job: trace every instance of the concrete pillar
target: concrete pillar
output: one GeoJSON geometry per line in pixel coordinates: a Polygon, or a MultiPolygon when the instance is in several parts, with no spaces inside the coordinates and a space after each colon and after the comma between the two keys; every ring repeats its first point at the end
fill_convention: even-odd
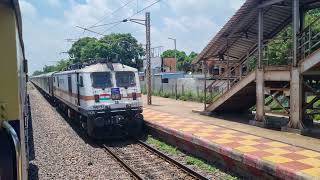
{"type": "Polygon", "coordinates": [[[259,122],[264,122],[265,118],[264,119],[265,114],[264,109],[265,102],[264,87],[264,70],[258,68],[256,71],[256,113],[255,120],[259,122]]]}
{"type": "Polygon", "coordinates": [[[291,73],[290,92],[290,121],[288,124],[288,128],[298,129],[302,129],[303,127],[301,122],[302,118],[302,105],[303,99],[302,92],[302,77],[299,71],[299,68],[297,67],[292,67],[291,73]]]}
{"type": "Polygon", "coordinates": [[[264,108],[265,103],[264,88],[264,70],[262,66],[263,52],[263,9],[259,7],[258,24],[258,59],[256,73],[256,112],[255,121],[256,121],[255,125],[264,126],[265,115],[264,108]]]}
{"type": "Polygon", "coordinates": [[[292,21],[293,29],[293,59],[291,72],[290,93],[290,121],[287,126],[290,128],[298,129],[302,129],[303,127],[301,122],[302,118],[302,76],[299,70],[298,64],[297,53],[297,35],[299,31],[300,27],[300,13],[299,0],[292,0],[293,4],[292,15],[293,13],[293,23],[292,21]]]}

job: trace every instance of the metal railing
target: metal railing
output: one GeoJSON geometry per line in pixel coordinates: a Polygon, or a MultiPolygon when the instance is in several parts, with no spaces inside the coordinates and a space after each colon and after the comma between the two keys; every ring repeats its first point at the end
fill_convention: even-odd
{"type": "Polygon", "coordinates": [[[304,59],[311,54],[316,50],[320,48],[320,17],[318,18],[307,26],[306,28],[297,35],[298,37],[298,54],[297,56],[299,61],[304,59]]]}
{"type": "MultiPolygon", "coordinates": [[[[212,103],[216,100],[223,94],[233,87],[235,85],[242,79],[248,75],[256,69],[256,63],[258,59],[258,51],[257,46],[243,58],[239,62],[236,66],[230,68],[230,73],[228,69],[223,73],[221,75],[215,76],[213,82],[208,85],[205,89],[205,94],[209,94],[208,99],[205,96],[205,110],[207,107],[207,105],[212,103]]],[[[262,62],[264,66],[273,65],[279,59],[272,59],[269,55],[270,51],[269,50],[268,43],[267,41],[263,47],[263,57],[262,62]]],[[[275,57],[278,58],[282,58],[277,65],[287,65],[291,64],[292,60],[292,49],[288,48],[284,53],[283,57],[275,57]]]]}

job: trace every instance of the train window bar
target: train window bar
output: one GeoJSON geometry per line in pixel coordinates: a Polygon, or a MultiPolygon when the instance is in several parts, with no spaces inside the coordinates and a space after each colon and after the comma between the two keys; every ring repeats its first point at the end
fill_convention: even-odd
{"type": "Polygon", "coordinates": [[[3,121],[2,123],[2,127],[6,130],[8,134],[10,134],[11,137],[14,144],[15,150],[16,159],[17,173],[17,179],[20,180],[21,180],[22,176],[22,170],[21,153],[21,147],[20,143],[19,138],[13,127],[6,121],[3,121]]]}

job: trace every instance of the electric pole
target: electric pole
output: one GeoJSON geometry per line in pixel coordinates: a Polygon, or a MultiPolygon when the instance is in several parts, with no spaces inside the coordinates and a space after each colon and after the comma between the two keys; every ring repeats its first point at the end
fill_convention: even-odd
{"type": "Polygon", "coordinates": [[[150,31],[150,12],[146,12],[145,19],[146,17],[145,27],[146,25],[146,57],[147,65],[146,69],[147,79],[147,97],[148,105],[151,105],[152,103],[152,97],[151,99],[152,94],[151,77],[151,54],[150,50],[151,52],[150,31]]]}

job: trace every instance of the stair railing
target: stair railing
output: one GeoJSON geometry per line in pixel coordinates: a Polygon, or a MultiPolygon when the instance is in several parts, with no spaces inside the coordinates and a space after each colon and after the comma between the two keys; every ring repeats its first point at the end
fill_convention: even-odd
{"type": "Polygon", "coordinates": [[[298,60],[302,60],[304,59],[315,51],[320,48],[320,17],[319,17],[311,23],[302,31],[297,35],[298,37],[298,60]]]}
{"type": "Polygon", "coordinates": [[[237,65],[233,67],[229,67],[225,72],[215,77],[214,78],[213,82],[208,85],[205,89],[206,92],[203,94],[207,95],[209,91],[209,96],[205,96],[204,98],[205,110],[208,106],[207,105],[212,103],[231,88],[235,85],[244,77],[256,68],[250,68],[248,63],[252,60],[254,61],[255,58],[257,58],[257,48],[255,48],[243,58],[240,61],[237,65]],[[237,75],[237,71],[239,71],[239,75],[237,75]]]}

